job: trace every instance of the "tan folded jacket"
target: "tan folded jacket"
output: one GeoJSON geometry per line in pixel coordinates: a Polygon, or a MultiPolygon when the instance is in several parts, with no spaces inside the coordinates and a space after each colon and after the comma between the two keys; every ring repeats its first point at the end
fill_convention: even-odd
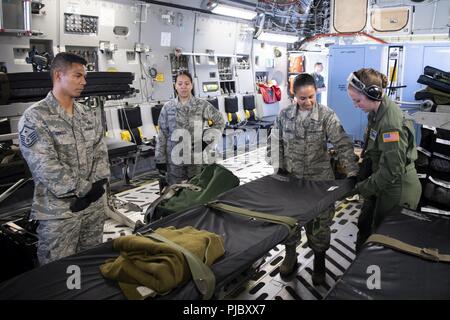
{"type": "MultiPolygon", "coordinates": [[[[153,290],[160,294],[165,294],[190,278],[190,271],[184,255],[179,251],[164,243],[143,236],[131,235],[115,239],[113,245],[114,249],[120,252],[120,256],[115,259],[110,259],[100,266],[101,273],[106,278],[118,281],[121,288],[128,299],[138,299],[146,297],[138,288],[142,286],[153,290]]],[[[204,230],[198,230],[192,227],[186,227],[179,229],[169,228],[159,228],[155,232],[185,248],[198,257],[209,266],[217,259],[224,254],[224,244],[221,236],[204,230]]]]}

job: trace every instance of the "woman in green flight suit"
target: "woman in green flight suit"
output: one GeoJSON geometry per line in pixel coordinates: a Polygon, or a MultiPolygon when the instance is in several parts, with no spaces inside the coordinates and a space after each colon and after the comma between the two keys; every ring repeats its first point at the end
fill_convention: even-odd
{"type": "Polygon", "coordinates": [[[362,177],[360,182],[356,184],[356,189],[365,199],[358,222],[359,231],[356,246],[357,253],[363,244],[389,211],[396,206],[401,206],[416,209],[421,193],[421,186],[413,163],[417,158],[417,153],[415,141],[415,133],[412,120],[406,120],[398,105],[383,94],[383,88],[386,88],[387,82],[386,76],[373,69],[364,68],[350,74],[348,81],[348,93],[355,106],[368,114],[368,126],[366,132],[366,143],[362,155],[364,162],[369,164],[369,173],[362,177]]]}

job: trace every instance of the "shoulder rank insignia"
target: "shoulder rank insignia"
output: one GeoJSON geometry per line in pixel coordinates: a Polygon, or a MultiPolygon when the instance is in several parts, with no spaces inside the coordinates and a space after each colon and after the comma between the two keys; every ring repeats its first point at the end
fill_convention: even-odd
{"type": "Polygon", "coordinates": [[[34,145],[38,138],[38,135],[35,129],[29,127],[25,125],[20,132],[20,140],[23,146],[24,146],[28,148],[34,145]]]}
{"type": "Polygon", "coordinates": [[[392,131],[394,132],[389,132],[383,133],[383,142],[398,142],[400,140],[399,133],[398,131],[392,131]]]}

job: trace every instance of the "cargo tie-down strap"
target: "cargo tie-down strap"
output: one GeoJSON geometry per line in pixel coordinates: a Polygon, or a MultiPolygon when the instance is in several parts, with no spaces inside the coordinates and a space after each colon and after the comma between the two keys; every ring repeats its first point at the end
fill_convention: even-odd
{"type": "Polygon", "coordinates": [[[435,248],[423,248],[411,245],[394,238],[385,235],[377,234],[373,234],[367,239],[366,243],[374,243],[383,245],[392,249],[411,254],[427,260],[438,262],[450,262],[450,254],[445,254],[439,253],[439,250],[435,248]]]}
{"type": "MultiPolygon", "coordinates": [[[[211,269],[198,257],[185,248],[166,238],[154,232],[146,234],[138,234],[164,243],[180,251],[185,257],[192,276],[194,282],[197,288],[202,295],[202,299],[206,300],[210,299],[213,295],[215,290],[215,282],[216,284],[215,276],[211,269]]],[[[209,244],[205,251],[205,261],[208,254],[209,244]]]]}
{"type": "Polygon", "coordinates": [[[255,211],[218,202],[211,202],[207,204],[207,206],[214,209],[227,213],[235,214],[256,219],[257,220],[265,221],[271,223],[280,224],[286,226],[289,230],[289,237],[293,234],[298,226],[297,220],[291,217],[286,216],[282,216],[264,213],[255,211]]]}

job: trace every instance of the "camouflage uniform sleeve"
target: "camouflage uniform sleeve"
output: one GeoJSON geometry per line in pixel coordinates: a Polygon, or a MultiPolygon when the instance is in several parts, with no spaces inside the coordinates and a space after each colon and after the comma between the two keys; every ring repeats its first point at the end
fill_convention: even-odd
{"type": "Polygon", "coordinates": [[[327,118],[325,125],[326,129],[327,138],[336,149],[339,159],[342,163],[346,170],[348,176],[356,176],[358,173],[357,157],[354,152],[353,145],[352,141],[345,131],[339,119],[335,113],[331,112],[327,118]]]}
{"type": "Polygon", "coordinates": [[[281,113],[274,122],[273,127],[267,141],[266,158],[267,163],[273,166],[276,172],[278,168],[285,169],[283,166],[284,160],[284,150],[283,139],[282,134],[283,134],[282,130],[283,126],[281,120],[281,113]]]}
{"type": "Polygon", "coordinates": [[[156,163],[168,163],[167,152],[167,140],[170,135],[169,129],[167,121],[167,103],[162,109],[158,121],[159,133],[158,131],[157,140],[155,154],[155,159],[156,163]]]}
{"type": "Polygon", "coordinates": [[[380,191],[386,189],[389,185],[398,181],[403,174],[407,165],[407,159],[408,139],[407,132],[397,129],[389,129],[381,131],[377,138],[377,143],[381,152],[380,158],[378,166],[378,170],[365,180],[357,184],[357,187],[360,193],[365,197],[375,195],[380,191]]]}
{"type": "Polygon", "coordinates": [[[212,105],[208,102],[207,101],[204,114],[205,120],[212,120],[212,126],[210,127],[218,130],[222,132],[224,130],[225,126],[225,122],[219,110],[218,110],[212,105]]]}
{"type": "Polygon", "coordinates": [[[109,160],[107,147],[104,138],[104,132],[102,124],[97,117],[95,117],[96,129],[96,141],[94,145],[94,156],[93,171],[91,176],[91,180],[95,182],[104,179],[109,179],[110,175],[109,160]]]}
{"type": "Polygon", "coordinates": [[[91,182],[78,177],[71,167],[64,163],[60,162],[57,152],[54,146],[53,139],[43,119],[35,112],[25,112],[19,122],[18,131],[19,129],[19,144],[21,152],[29,167],[34,179],[43,184],[51,193],[60,198],[71,196],[83,196],[90,190],[92,186],[91,182]]]}

